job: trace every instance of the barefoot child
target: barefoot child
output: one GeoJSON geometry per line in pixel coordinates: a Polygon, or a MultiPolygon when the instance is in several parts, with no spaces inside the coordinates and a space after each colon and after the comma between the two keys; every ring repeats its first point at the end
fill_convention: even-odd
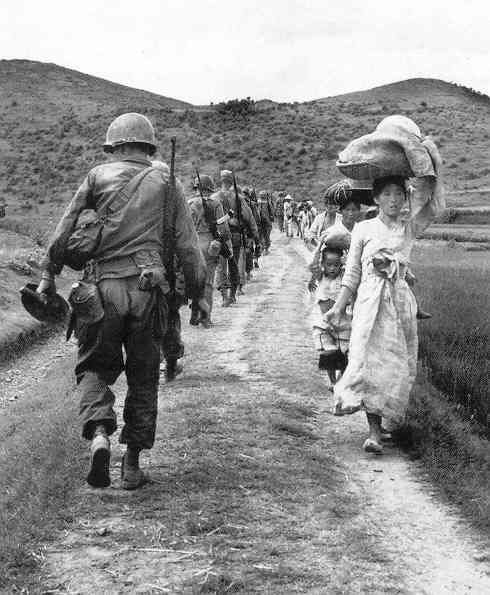
{"type": "Polygon", "coordinates": [[[319,354],[319,369],[326,369],[332,385],[337,381],[337,370],[342,374],[347,364],[347,353],[349,344],[351,323],[351,310],[346,311],[340,324],[334,329],[326,320],[324,316],[332,307],[340,293],[343,273],[343,266],[342,257],[345,246],[340,246],[337,240],[330,243],[327,239],[320,248],[320,257],[318,265],[313,264],[309,267],[312,272],[312,277],[308,285],[309,291],[315,294],[315,302],[312,319],[314,345],[319,354]]]}

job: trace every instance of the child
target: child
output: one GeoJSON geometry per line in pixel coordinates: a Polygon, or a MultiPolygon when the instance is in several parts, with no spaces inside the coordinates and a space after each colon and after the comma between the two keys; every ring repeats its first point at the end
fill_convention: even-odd
{"type": "Polygon", "coordinates": [[[319,354],[319,369],[326,369],[332,385],[337,381],[337,370],[342,374],[347,365],[347,355],[349,344],[352,313],[350,309],[345,313],[341,322],[335,329],[325,320],[324,315],[334,304],[340,292],[343,273],[343,252],[345,247],[337,241],[330,242],[326,240],[321,247],[319,266],[311,265],[312,275],[308,288],[311,293],[315,292],[315,304],[312,319],[314,345],[319,354]]]}

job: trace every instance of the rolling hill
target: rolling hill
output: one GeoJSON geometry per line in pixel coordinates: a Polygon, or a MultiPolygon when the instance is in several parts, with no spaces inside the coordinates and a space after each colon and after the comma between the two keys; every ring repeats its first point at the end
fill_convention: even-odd
{"type": "Polygon", "coordinates": [[[0,200],[8,204],[8,215],[0,225],[27,232],[41,241],[90,167],[106,158],[101,149],[107,126],[114,117],[125,111],[142,111],[155,122],[163,159],[168,155],[168,138],[175,133],[178,140],[177,172],[186,184],[192,175],[193,163],[198,163],[202,171],[215,175],[221,167],[235,168],[241,179],[269,189],[285,188],[298,197],[320,199],[323,188],[340,177],[334,165],[337,154],[352,138],[371,131],[382,118],[393,113],[402,113],[413,118],[425,132],[435,136],[445,159],[447,185],[450,191],[490,187],[490,164],[487,156],[490,137],[490,100],[468,89],[434,79],[413,79],[364,91],[302,103],[284,104],[265,100],[257,102],[254,111],[243,116],[222,113],[214,106],[193,106],[185,102],[130,88],[54,65],[22,60],[0,61],[0,200]]]}

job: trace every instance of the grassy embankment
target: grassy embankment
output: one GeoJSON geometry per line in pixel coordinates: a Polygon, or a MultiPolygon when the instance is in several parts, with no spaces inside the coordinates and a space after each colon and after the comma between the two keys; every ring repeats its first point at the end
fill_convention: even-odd
{"type": "Polygon", "coordinates": [[[414,258],[419,282],[415,291],[422,306],[433,313],[433,318],[420,325],[420,352],[425,374],[434,388],[422,378],[415,391],[409,414],[410,442],[413,449],[423,460],[431,475],[451,499],[459,504],[477,525],[488,527],[490,515],[490,497],[487,490],[490,480],[490,450],[488,442],[490,423],[490,404],[488,400],[488,387],[490,375],[490,322],[488,317],[490,288],[488,253],[469,253],[460,248],[430,248],[420,248],[414,258]]]}
{"type": "Polygon", "coordinates": [[[73,395],[72,361],[67,361],[63,366],[46,374],[46,379],[39,382],[24,394],[18,402],[9,404],[8,412],[1,416],[0,429],[0,592],[20,592],[17,588],[18,580],[22,580],[34,570],[43,559],[38,547],[39,540],[49,539],[60,523],[71,521],[64,513],[83,474],[82,466],[86,462],[79,457],[80,441],[75,423],[77,402],[73,395]]]}

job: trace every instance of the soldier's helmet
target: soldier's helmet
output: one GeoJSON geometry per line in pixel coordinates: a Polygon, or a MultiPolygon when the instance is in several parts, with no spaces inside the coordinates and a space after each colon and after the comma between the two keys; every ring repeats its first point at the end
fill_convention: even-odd
{"type": "Polygon", "coordinates": [[[103,147],[105,152],[112,153],[115,147],[123,144],[134,143],[140,143],[148,145],[150,155],[154,154],[156,150],[156,145],[155,132],[153,126],[148,118],[141,114],[137,113],[126,113],[117,117],[109,126],[106,135],[106,139],[103,147]]]}
{"type": "MultiPolygon", "coordinates": [[[[202,191],[205,192],[213,192],[214,190],[214,184],[212,179],[211,176],[207,175],[208,174],[202,174],[204,175],[200,175],[201,187],[202,191]]],[[[197,175],[194,179],[194,181],[193,185],[194,189],[198,189],[199,187],[199,181],[197,177],[197,175]]]]}
{"type": "Polygon", "coordinates": [[[230,170],[221,170],[220,175],[221,182],[222,181],[227,181],[232,182],[233,180],[233,172],[230,170]]]}

